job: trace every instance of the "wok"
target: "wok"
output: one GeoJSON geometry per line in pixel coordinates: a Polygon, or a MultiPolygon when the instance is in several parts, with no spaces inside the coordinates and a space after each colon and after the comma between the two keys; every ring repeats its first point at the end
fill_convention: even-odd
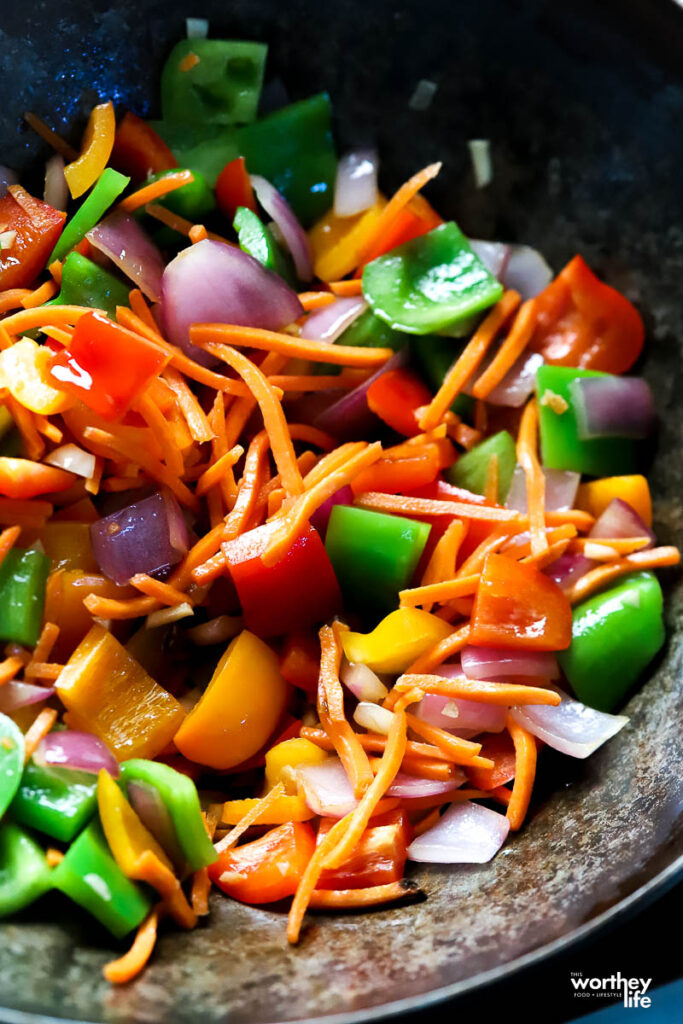
{"type": "MultiPolygon", "coordinates": [[[[683,11],[663,1],[558,4],[548,0],[345,0],[329,1],[205,0],[200,7],[175,0],[28,0],[1,7],[0,118],[3,163],[36,170],[46,155],[42,143],[21,127],[20,113],[31,109],[77,141],[92,103],[108,98],[139,113],[155,112],[159,67],[172,42],[183,35],[185,14],[210,17],[213,34],[264,40],[270,44],[269,75],[280,75],[294,99],[327,88],[334,100],[340,149],[373,140],[380,147],[384,188],[393,188],[419,167],[439,158],[446,164],[429,197],[471,235],[525,241],[539,248],[557,270],[578,250],[600,274],[638,303],[646,319],[650,344],[644,372],[654,388],[662,421],[653,472],[657,533],[662,543],[682,543],[681,325],[683,321],[682,79],[683,11]],[[496,177],[481,193],[474,188],[465,140],[489,137],[496,177]],[[423,113],[409,109],[408,100],[421,77],[439,85],[432,107],[423,113]]],[[[682,864],[680,706],[683,640],[681,588],[674,575],[667,582],[668,645],[646,684],[628,703],[629,726],[585,764],[544,752],[532,819],[490,865],[416,870],[430,897],[425,903],[363,916],[314,916],[299,949],[286,948],[282,911],[245,907],[216,896],[209,921],[192,933],[165,932],[147,973],[131,986],[113,991],[101,977],[101,964],[111,957],[111,941],[75,911],[47,902],[0,928],[0,1016],[7,1021],[63,1019],[121,1024],[205,1024],[374,1018],[469,990],[613,922],[675,881],[682,864]]]]}

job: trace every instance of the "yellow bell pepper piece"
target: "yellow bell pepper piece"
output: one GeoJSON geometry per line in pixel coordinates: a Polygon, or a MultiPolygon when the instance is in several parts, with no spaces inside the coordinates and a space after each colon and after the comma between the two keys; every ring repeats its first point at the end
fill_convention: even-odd
{"type": "Polygon", "coordinates": [[[327,759],[326,752],[306,738],[291,738],[280,743],[271,748],[265,755],[265,777],[267,790],[272,788],[281,780],[289,789],[286,769],[295,769],[303,765],[318,764],[327,759]]]}
{"type": "MultiPolygon", "coordinates": [[[[292,822],[308,821],[315,816],[301,795],[283,795],[275,800],[253,823],[261,825],[277,825],[292,822]]],[[[228,825],[235,825],[261,801],[256,798],[245,798],[247,799],[234,800],[224,803],[221,818],[221,824],[228,825]]]]}
{"type": "Polygon", "coordinates": [[[99,567],[93,552],[91,540],[90,527],[89,523],[70,522],[49,522],[40,532],[39,538],[47,555],[51,559],[53,572],[58,569],[73,570],[89,573],[99,573],[99,567]]]}
{"type": "Polygon", "coordinates": [[[652,523],[652,502],[648,482],[643,475],[627,475],[602,478],[580,485],[578,490],[577,507],[586,511],[597,518],[604,511],[614,498],[619,498],[631,505],[649,528],[652,523]]]}
{"type": "Polygon", "coordinates": [[[345,218],[336,217],[332,208],[309,232],[309,239],[314,266],[315,276],[324,281],[332,281],[340,279],[355,269],[359,262],[360,255],[386,202],[381,196],[374,206],[356,216],[345,218]]]}
{"type": "Polygon", "coordinates": [[[91,112],[84,135],[82,150],[78,158],[64,168],[64,174],[72,197],[76,198],[83,194],[97,180],[107,164],[113,148],[116,128],[114,111],[112,101],[96,105],[91,112]]]}
{"type": "Polygon", "coordinates": [[[55,686],[59,697],[67,710],[65,720],[69,727],[93,733],[103,740],[119,760],[134,758],[154,758],[169,744],[185,715],[183,708],[173,696],[156,683],[110,632],[100,625],[94,625],[75,650],[56,681],[55,686]]]}
{"type": "Polygon", "coordinates": [[[33,412],[44,415],[49,415],[63,412],[74,407],[78,399],[56,388],[49,382],[48,367],[52,360],[53,353],[45,346],[38,344],[30,338],[22,338],[11,346],[0,353],[0,387],[6,388],[21,405],[33,412]]]}
{"type": "Polygon", "coordinates": [[[137,877],[137,867],[139,859],[144,852],[148,850],[155,854],[165,867],[173,872],[173,866],[162,847],[144,825],[123,794],[116,782],[106,770],[102,769],[98,776],[97,796],[100,819],[111,853],[124,874],[131,879],[137,877]]]}
{"type": "Polygon", "coordinates": [[[207,689],[180,727],[174,738],[178,750],[190,760],[218,769],[227,769],[240,764],[259,751],[271,735],[284,711],[289,687],[280,672],[278,658],[269,646],[250,632],[244,630],[231,643],[218,664],[207,689]]]}
{"type": "Polygon", "coordinates": [[[414,608],[400,608],[390,613],[369,633],[346,632],[341,635],[344,652],[349,662],[365,664],[375,672],[398,673],[405,671],[412,662],[452,632],[453,626],[433,614],[414,608]]]}

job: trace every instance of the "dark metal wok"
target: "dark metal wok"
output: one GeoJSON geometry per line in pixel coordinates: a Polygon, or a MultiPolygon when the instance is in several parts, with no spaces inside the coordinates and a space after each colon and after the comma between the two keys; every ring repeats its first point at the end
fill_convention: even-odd
{"type": "MultiPolygon", "coordinates": [[[[662,423],[653,473],[657,531],[662,543],[683,543],[681,419],[683,292],[682,84],[683,11],[664,1],[556,4],[549,0],[316,0],[231,0],[205,0],[198,8],[186,0],[28,0],[3,4],[0,19],[0,120],[3,164],[38,168],[43,144],[21,127],[20,114],[30,108],[76,140],[92,103],[107,97],[142,114],[154,109],[159,67],[171,43],[184,33],[184,15],[210,16],[214,33],[269,41],[269,74],[281,76],[295,99],[326,87],[334,98],[340,147],[375,140],[382,156],[384,186],[390,188],[433,159],[446,165],[431,193],[437,206],[473,235],[527,241],[541,249],[557,270],[578,250],[597,271],[638,303],[646,318],[650,343],[644,371],[655,390],[662,423]],[[465,143],[471,137],[490,137],[496,178],[486,191],[475,191],[465,143]],[[436,81],[439,90],[429,112],[412,112],[407,102],[420,77],[436,81]]],[[[338,1019],[365,1019],[463,992],[618,919],[674,882],[683,857],[681,715],[683,624],[681,590],[673,576],[668,582],[668,646],[647,683],[628,705],[631,725],[585,764],[544,753],[532,820],[490,865],[417,871],[430,897],[424,904],[363,916],[316,916],[298,950],[286,948],[283,913],[237,905],[217,896],[209,922],[189,935],[168,931],[144,977],[129,987],[112,991],[101,977],[101,965],[112,956],[110,941],[83,918],[49,902],[0,928],[0,1018],[11,1022],[59,1018],[125,1024],[298,1021],[338,1015],[338,1019]]]]}

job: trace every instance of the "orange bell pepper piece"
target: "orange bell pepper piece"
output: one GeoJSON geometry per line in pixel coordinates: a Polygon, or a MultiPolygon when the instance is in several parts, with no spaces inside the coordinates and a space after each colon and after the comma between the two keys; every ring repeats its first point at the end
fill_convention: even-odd
{"type": "Polygon", "coordinates": [[[81,570],[80,572],[99,573],[99,567],[93,553],[89,524],[82,522],[54,522],[50,521],[40,532],[40,539],[46,553],[51,560],[53,569],[81,570]]]}
{"type": "MultiPolygon", "coordinates": [[[[257,818],[254,824],[263,825],[277,825],[295,821],[299,822],[311,820],[315,815],[308,806],[302,795],[281,795],[257,818]]],[[[235,825],[261,801],[256,798],[245,798],[224,803],[220,822],[225,825],[235,825]]]]}
{"type": "Polygon", "coordinates": [[[344,218],[336,217],[332,209],[312,227],[309,233],[309,240],[313,259],[315,276],[324,281],[335,281],[345,276],[357,266],[360,254],[374,229],[375,223],[386,203],[385,198],[381,197],[371,209],[352,217],[344,218]]]}
{"type": "Polygon", "coordinates": [[[218,664],[206,691],[175,734],[174,741],[179,751],[190,760],[218,769],[228,769],[242,763],[259,751],[276,727],[284,711],[289,688],[281,674],[277,657],[270,647],[245,629],[230,644],[218,664]]]}
{"type": "Polygon", "coordinates": [[[46,622],[53,622],[59,626],[60,632],[53,650],[53,657],[55,661],[65,662],[88,633],[92,625],[92,617],[83,604],[84,598],[91,594],[108,598],[121,599],[137,596],[134,588],[120,586],[102,575],[87,572],[81,569],[61,569],[51,573],[47,581],[44,617],[46,622]]]}
{"type": "Polygon", "coordinates": [[[156,683],[110,632],[100,625],[94,625],[74,652],[55,683],[58,695],[68,711],[65,720],[70,727],[93,733],[103,740],[119,760],[134,758],[153,758],[167,746],[185,716],[183,708],[173,696],[156,683]]]}
{"type": "Polygon", "coordinates": [[[577,507],[586,511],[597,518],[604,511],[614,498],[620,498],[632,507],[649,528],[652,524],[652,504],[648,482],[643,475],[627,475],[601,478],[579,486],[577,498],[577,507]]]}
{"type": "Polygon", "coordinates": [[[65,166],[64,173],[72,198],[77,198],[93,185],[106,166],[113,148],[116,128],[114,111],[112,101],[96,105],[91,112],[84,135],[82,151],[75,161],[65,166]]]}

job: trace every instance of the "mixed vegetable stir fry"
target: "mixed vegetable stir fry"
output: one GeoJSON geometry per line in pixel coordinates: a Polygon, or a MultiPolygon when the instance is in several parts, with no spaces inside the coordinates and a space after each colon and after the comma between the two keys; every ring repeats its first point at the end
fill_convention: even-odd
{"type": "Polygon", "coordinates": [[[245,904],[289,901],[287,937],[296,944],[307,910],[372,907],[422,895],[405,874],[406,862],[486,863],[526,818],[542,746],[583,759],[627,724],[619,706],[663,644],[662,591],[653,570],[679,563],[678,550],[656,544],[648,483],[640,471],[654,420],[652,395],[643,378],[627,376],[642,351],[645,330],[636,309],[576,256],[557,274],[529,247],[468,239],[421,195],[441,165],[422,169],[388,199],[379,191],[377,153],[358,149],[336,160],[327,95],[282,105],[282,85],[262,88],[266,49],[260,44],[193,37],[175,46],[161,76],[162,119],[154,124],[104,102],[91,112],[79,153],[33,114],[25,118],[56,151],[47,161],[44,199],[36,198],[5,170],[0,210],[0,638],[6,645],[0,668],[0,916],[15,913],[52,889],[86,910],[118,939],[138,930],[131,949],[104,969],[112,983],[133,979],[151,955],[161,917],[189,929],[207,912],[211,885],[245,904]]]}

